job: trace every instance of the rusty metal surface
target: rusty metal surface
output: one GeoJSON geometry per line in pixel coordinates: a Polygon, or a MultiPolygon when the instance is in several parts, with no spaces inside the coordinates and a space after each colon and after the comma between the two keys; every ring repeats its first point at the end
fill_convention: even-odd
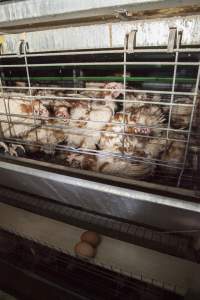
{"type": "Polygon", "coordinates": [[[85,1],[77,0],[73,1],[57,0],[56,2],[49,0],[29,0],[27,1],[10,1],[1,3],[0,16],[0,27],[26,25],[35,24],[43,22],[55,22],[64,20],[66,21],[79,20],[94,17],[103,19],[106,15],[114,18],[125,19],[128,17],[136,17],[143,15],[147,10],[147,15],[153,15],[155,10],[157,14],[168,15],[172,13],[175,9],[177,13],[184,13],[187,11],[194,11],[199,4],[199,1],[193,0],[189,2],[186,0],[167,1],[159,0],[108,0],[110,1],[102,0],[91,0],[85,1]]]}

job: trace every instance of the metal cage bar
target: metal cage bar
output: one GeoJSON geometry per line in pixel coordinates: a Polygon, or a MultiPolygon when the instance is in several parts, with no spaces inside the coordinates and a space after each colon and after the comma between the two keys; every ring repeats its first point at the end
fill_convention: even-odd
{"type": "MultiPolygon", "coordinates": [[[[28,92],[30,97],[32,96],[31,83],[30,79],[28,63],[27,56],[26,57],[27,53],[27,45],[25,41],[22,41],[22,44],[24,57],[26,72],[28,85],[28,89],[29,87],[28,92]]],[[[37,127],[36,120],[35,112],[34,109],[33,100],[34,99],[30,98],[31,102],[32,111],[34,123],[35,128],[37,127]]],[[[36,128],[35,133],[37,142],[38,141],[37,130],[36,128]]]]}

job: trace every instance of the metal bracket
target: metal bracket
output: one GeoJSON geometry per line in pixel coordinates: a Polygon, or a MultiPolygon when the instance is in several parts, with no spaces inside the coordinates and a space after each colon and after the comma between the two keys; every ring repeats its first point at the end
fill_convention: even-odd
{"type": "Polygon", "coordinates": [[[125,44],[126,48],[128,53],[133,53],[136,46],[136,36],[137,30],[132,30],[128,35],[127,33],[125,44]]]}
{"type": "Polygon", "coordinates": [[[28,42],[26,42],[26,33],[22,33],[21,35],[20,33],[20,39],[18,44],[17,51],[18,55],[20,56],[24,54],[26,53],[24,52],[28,52],[29,48],[28,42]]]}
{"type": "Polygon", "coordinates": [[[18,45],[18,55],[20,56],[24,54],[26,52],[28,52],[29,48],[29,47],[28,43],[23,40],[20,40],[19,44],[18,45]]]}
{"type": "Polygon", "coordinates": [[[170,28],[169,30],[168,45],[168,52],[173,52],[175,47],[176,47],[177,33],[177,28],[170,28]]]}
{"type": "Polygon", "coordinates": [[[179,47],[181,43],[182,35],[182,31],[177,31],[177,28],[170,28],[168,42],[168,51],[169,53],[174,52],[174,49],[179,48],[179,47]]]}
{"type": "Polygon", "coordinates": [[[118,18],[123,21],[127,21],[129,16],[129,12],[125,9],[119,9],[121,10],[116,10],[115,14],[117,18],[118,18]]]}

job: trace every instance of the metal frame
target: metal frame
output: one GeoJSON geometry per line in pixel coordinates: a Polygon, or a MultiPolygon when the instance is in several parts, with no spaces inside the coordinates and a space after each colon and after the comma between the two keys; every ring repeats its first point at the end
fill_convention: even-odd
{"type": "Polygon", "coordinates": [[[31,160],[20,159],[15,161],[6,162],[1,160],[0,164],[1,176],[0,181],[1,185],[11,189],[15,189],[37,196],[46,198],[66,204],[76,208],[82,208],[87,211],[112,216],[137,223],[155,227],[160,229],[176,231],[187,231],[200,230],[200,224],[199,220],[200,206],[198,202],[194,202],[195,192],[193,192],[193,200],[188,190],[178,191],[165,187],[156,193],[156,185],[151,186],[147,183],[142,185],[137,184],[137,181],[116,180],[111,176],[92,175],[91,172],[80,172],[78,169],[73,171],[68,168],[66,169],[62,166],[52,169],[50,164],[37,162],[31,166],[31,160]],[[178,192],[180,193],[178,199],[178,192]]]}
{"type": "MultiPolygon", "coordinates": [[[[89,50],[121,48],[123,52],[124,42],[124,36],[132,30],[137,30],[137,46],[150,48],[155,47],[164,47],[168,46],[169,28],[177,28],[178,31],[183,29],[182,45],[187,46],[192,45],[196,46],[199,44],[200,36],[199,30],[200,16],[198,15],[190,15],[190,16],[163,18],[164,19],[159,18],[151,20],[143,20],[124,22],[112,22],[101,24],[84,24],[84,26],[80,26],[76,23],[71,27],[62,27],[60,26],[54,29],[50,25],[47,30],[27,32],[24,34],[8,34],[2,31],[1,42],[3,41],[2,53],[6,54],[18,54],[19,50],[18,47],[21,40],[25,38],[29,45],[30,54],[37,52],[50,52],[72,50],[76,52],[79,50],[89,50]]],[[[22,32],[27,31],[27,26],[25,27],[22,32]]]]}
{"type": "Polygon", "coordinates": [[[99,1],[95,0],[88,0],[86,4],[80,0],[72,1],[58,0],[56,4],[49,0],[39,0],[36,2],[32,0],[25,1],[27,2],[19,1],[14,1],[6,3],[1,3],[0,22],[0,27],[4,28],[12,26],[25,26],[22,30],[26,31],[29,24],[47,23],[50,22],[52,27],[52,22],[64,21],[69,23],[75,20],[84,20],[86,23],[86,18],[100,19],[109,18],[122,20],[126,20],[132,16],[136,18],[137,13],[141,14],[142,12],[144,15],[147,10],[152,15],[161,11],[169,9],[177,11],[177,9],[186,11],[187,12],[193,11],[193,7],[199,7],[199,2],[196,0],[191,0],[189,4],[187,0],[182,1],[178,0],[174,1],[169,0],[164,2],[160,0],[143,0],[139,1],[135,0],[111,0],[107,1],[103,0],[99,1]]]}

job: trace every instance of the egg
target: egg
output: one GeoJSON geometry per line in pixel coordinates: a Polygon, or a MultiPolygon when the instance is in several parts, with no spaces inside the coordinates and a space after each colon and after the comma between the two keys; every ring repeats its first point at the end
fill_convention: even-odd
{"type": "Polygon", "coordinates": [[[80,243],[76,244],[74,250],[76,254],[83,257],[92,258],[96,255],[96,249],[91,246],[91,245],[86,242],[78,242],[80,243]]]}
{"type": "Polygon", "coordinates": [[[92,231],[87,231],[83,233],[80,238],[82,242],[83,241],[86,242],[93,246],[93,247],[97,247],[99,244],[101,240],[100,236],[96,233],[92,231]]]}

